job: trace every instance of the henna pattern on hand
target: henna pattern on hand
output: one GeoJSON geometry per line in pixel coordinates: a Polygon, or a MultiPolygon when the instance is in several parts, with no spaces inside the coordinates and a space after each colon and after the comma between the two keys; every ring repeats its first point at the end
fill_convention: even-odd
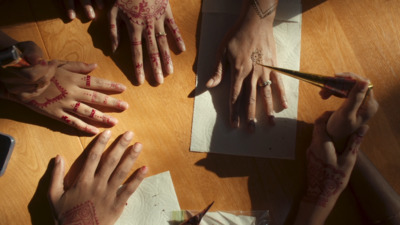
{"type": "Polygon", "coordinates": [[[94,109],[92,109],[90,114],[89,117],[89,118],[93,118],[96,112],[96,110],[94,109]]]}
{"type": "Polygon", "coordinates": [[[92,76],[88,75],[86,77],[86,87],[90,87],[91,85],[91,77],[92,76]]]}
{"type": "Polygon", "coordinates": [[[74,106],[73,111],[76,112],[77,112],[78,109],[81,103],[79,102],[77,102],[74,106]]]}
{"type": "Polygon", "coordinates": [[[69,124],[71,121],[72,120],[68,119],[68,116],[63,116],[60,118],[64,121],[69,124]]]}
{"type": "Polygon", "coordinates": [[[41,108],[45,108],[51,104],[55,103],[65,98],[68,94],[67,90],[62,87],[59,83],[55,77],[54,77],[49,80],[53,83],[60,93],[55,97],[53,98],[47,98],[46,96],[43,98],[47,99],[43,102],[39,102],[35,100],[30,101],[28,104],[30,104],[36,107],[41,108]]]}
{"type": "Polygon", "coordinates": [[[161,16],[165,14],[166,9],[168,5],[168,0],[155,0],[150,6],[148,1],[144,0],[137,5],[134,0],[117,0],[115,3],[118,7],[120,9],[126,14],[133,23],[144,26],[148,20],[153,18],[157,20],[162,17],[161,16]]]}
{"type": "Polygon", "coordinates": [[[92,225],[98,225],[99,223],[96,214],[94,205],[91,201],[87,201],[83,203],[74,207],[63,214],[63,218],[65,218],[63,222],[64,225],[73,225],[77,224],[92,225]]]}
{"type": "Polygon", "coordinates": [[[338,192],[343,184],[343,180],[346,175],[342,170],[337,169],[333,166],[324,162],[320,159],[311,151],[308,153],[307,178],[307,192],[305,197],[303,200],[308,202],[315,203],[322,207],[326,207],[330,197],[338,192]]]}
{"type": "Polygon", "coordinates": [[[171,58],[171,56],[169,55],[167,50],[165,50],[163,56],[163,60],[166,65],[170,65],[172,61],[171,58]]]}
{"type": "Polygon", "coordinates": [[[159,65],[159,62],[160,58],[159,53],[154,53],[149,56],[151,56],[151,60],[154,65],[157,66],[159,65]]]}

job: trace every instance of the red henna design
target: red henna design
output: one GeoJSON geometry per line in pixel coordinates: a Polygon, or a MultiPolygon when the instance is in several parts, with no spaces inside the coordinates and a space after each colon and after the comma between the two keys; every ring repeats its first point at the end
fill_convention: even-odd
{"type": "Polygon", "coordinates": [[[71,121],[72,120],[68,119],[68,116],[63,116],[60,118],[64,121],[69,124],[71,121]]]}
{"type": "Polygon", "coordinates": [[[91,114],[90,112],[89,118],[93,118],[95,114],[96,110],[95,112],[95,109],[92,109],[91,114]]]}
{"type": "Polygon", "coordinates": [[[117,28],[116,27],[116,24],[110,24],[110,28],[113,29],[117,28]]]}
{"type": "Polygon", "coordinates": [[[142,45],[142,41],[134,41],[133,40],[132,45],[137,46],[142,45]]]}
{"type": "Polygon", "coordinates": [[[65,98],[68,94],[67,90],[64,89],[59,83],[55,77],[53,77],[50,81],[55,85],[58,90],[59,90],[60,94],[53,98],[51,98],[43,97],[47,100],[44,102],[39,102],[35,100],[30,101],[28,104],[30,104],[36,107],[43,108],[47,107],[48,106],[53,103],[57,102],[65,98]]]}
{"type": "Polygon", "coordinates": [[[154,66],[158,66],[159,64],[159,62],[160,58],[159,53],[154,53],[150,55],[152,63],[156,65],[154,66]]]}
{"type": "Polygon", "coordinates": [[[107,104],[109,96],[106,96],[103,102],[103,104],[107,104]]]}
{"type": "Polygon", "coordinates": [[[63,224],[72,224],[76,225],[80,224],[85,225],[98,225],[99,223],[96,214],[94,205],[91,201],[87,201],[77,206],[76,206],[65,213],[63,214],[64,222],[63,224]]]}
{"type": "Polygon", "coordinates": [[[96,101],[97,97],[98,97],[96,92],[93,92],[91,100],[91,102],[96,103],[94,102],[98,102],[96,101]]]}
{"type": "Polygon", "coordinates": [[[314,203],[322,207],[326,207],[330,197],[338,192],[343,183],[343,179],[346,177],[345,173],[341,170],[337,169],[333,166],[319,159],[311,150],[308,155],[308,159],[307,172],[308,170],[307,179],[307,193],[304,199],[306,201],[314,203]]]}
{"type": "Polygon", "coordinates": [[[91,86],[91,76],[87,75],[86,78],[86,86],[89,87],[91,86]]]}
{"type": "Polygon", "coordinates": [[[145,0],[144,0],[137,5],[134,4],[136,3],[132,0],[117,0],[115,3],[118,7],[120,9],[126,14],[133,23],[140,25],[145,25],[145,21],[152,19],[158,20],[161,16],[165,14],[166,9],[168,5],[168,0],[155,0],[154,4],[149,5],[149,3],[145,0]]]}
{"type": "Polygon", "coordinates": [[[74,107],[73,110],[74,112],[78,112],[77,111],[80,105],[80,102],[77,102],[74,107]]]}
{"type": "Polygon", "coordinates": [[[163,56],[163,60],[166,65],[172,64],[170,63],[172,62],[171,58],[170,53],[169,55],[167,50],[165,50],[163,56]]]}

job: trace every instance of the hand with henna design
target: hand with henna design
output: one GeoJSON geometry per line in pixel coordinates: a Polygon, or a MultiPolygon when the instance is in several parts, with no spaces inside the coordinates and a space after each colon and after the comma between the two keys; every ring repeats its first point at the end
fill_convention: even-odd
{"type": "Polygon", "coordinates": [[[340,195],[347,185],[357,158],[357,154],[363,137],[368,130],[368,126],[364,125],[357,129],[355,133],[350,135],[347,143],[344,149],[335,149],[333,142],[326,131],[327,127],[327,123],[333,112],[325,112],[320,118],[316,120],[314,127],[313,136],[311,144],[307,151],[307,191],[301,203],[295,224],[323,224],[331,211],[340,195]]]}
{"type": "Polygon", "coordinates": [[[135,191],[147,174],[148,168],[144,166],[136,170],[125,182],[125,179],[132,168],[142,149],[142,145],[138,143],[128,147],[133,137],[133,133],[129,131],[120,136],[105,152],[103,152],[112,133],[108,130],[100,134],[73,164],[68,173],[64,179],[65,167],[65,162],[61,156],[56,156],[48,195],[55,219],[55,224],[61,225],[84,224],[94,224],[109,225],[114,224],[121,214],[125,206],[128,199],[135,191]]]}
{"type": "MultiPolygon", "coordinates": [[[[327,131],[334,141],[336,148],[341,149],[345,146],[348,137],[368,121],[377,112],[379,105],[374,96],[373,90],[369,90],[368,86],[370,82],[366,79],[352,73],[342,73],[335,76],[349,77],[358,81],[351,91],[348,97],[338,110],[335,111],[330,118],[327,124],[327,131]]],[[[331,97],[331,93],[325,89],[321,89],[320,96],[324,99],[331,97]]]]}
{"type": "Polygon", "coordinates": [[[95,127],[86,123],[81,119],[83,118],[94,123],[98,123],[109,126],[113,126],[118,122],[116,118],[111,117],[92,107],[89,105],[95,105],[113,108],[120,110],[124,110],[128,108],[128,103],[122,101],[111,97],[107,95],[94,90],[102,91],[122,92],[127,88],[121,84],[98,78],[87,75],[98,66],[95,64],[87,64],[79,62],[63,62],[54,60],[47,63],[51,65],[55,64],[57,68],[49,86],[39,96],[32,98],[28,101],[22,101],[10,93],[4,96],[8,99],[16,101],[40,113],[63,122],[78,129],[91,134],[96,134],[100,131],[95,127]]]}
{"type": "Polygon", "coordinates": [[[14,94],[19,100],[26,101],[41,94],[47,87],[50,83],[50,79],[54,76],[56,69],[56,64],[48,64],[47,61],[42,58],[43,56],[41,49],[33,42],[29,41],[25,42],[19,42],[14,44],[22,53],[23,60],[30,65],[27,66],[19,67],[10,66],[5,68],[0,68],[0,83],[8,92],[14,94]]]}
{"type": "Polygon", "coordinates": [[[230,123],[233,128],[238,128],[240,125],[239,113],[240,109],[239,96],[245,95],[245,106],[247,110],[247,127],[250,132],[254,132],[256,121],[256,106],[257,90],[261,94],[268,119],[271,125],[274,125],[274,111],[272,93],[274,89],[279,97],[279,107],[286,108],[288,107],[283,83],[280,76],[275,72],[255,64],[257,62],[269,65],[276,65],[276,48],[273,33],[273,24],[277,2],[276,0],[249,0],[245,1],[246,7],[243,8],[243,12],[241,17],[235,26],[226,36],[224,41],[220,46],[217,56],[217,65],[215,73],[206,85],[210,89],[220,84],[223,76],[227,76],[224,66],[228,62],[230,65],[231,80],[230,101],[230,123]]]}
{"type": "MultiPolygon", "coordinates": [[[[83,8],[84,8],[87,18],[91,19],[95,19],[96,15],[92,5],[92,1],[90,0],[81,0],[79,1],[83,8]]],[[[72,20],[76,18],[75,5],[75,0],[63,0],[69,19],[72,20]]],[[[101,9],[103,8],[103,0],[95,0],[96,4],[100,10],[101,9]]]]}
{"type": "Polygon", "coordinates": [[[173,67],[171,59],[169,47],[165,30],[165,23],[169,28],[180,51],[185,51],[186,48],[177,25],[174,20],[169,2],[168,0],[116,0],[109,14],[110,26],[110,34],[113,52],[117,49],[119,42],[117,20],[123,20],[126,24],[130,39],[136,78],[138,83],[142,84],[145,78],[143,66],[143,58],[142,39],[145,39],[147,49],[153,73],[155,80],[158,84],[162,84],[164,80],[163,69],[167,75],[173,73],[173,67]]]}

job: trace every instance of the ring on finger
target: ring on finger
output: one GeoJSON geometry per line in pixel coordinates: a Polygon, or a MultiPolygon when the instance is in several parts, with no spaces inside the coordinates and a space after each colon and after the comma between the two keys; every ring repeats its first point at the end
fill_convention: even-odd
{"type": "Polygon", "coordinates": [[[156,38],[168,35],[164,32],[159,32],[155,34],[156,38]]]}
{"type": "Polygon", "coordinates": [[[259,86],[262,87],[266,87],[272,84],[271,80],[269,80],[259,83],[259,86]]]}

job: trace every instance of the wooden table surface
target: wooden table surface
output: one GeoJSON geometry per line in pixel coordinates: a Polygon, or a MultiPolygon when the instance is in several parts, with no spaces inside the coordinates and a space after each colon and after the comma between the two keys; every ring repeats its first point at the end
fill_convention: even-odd
{"type": "MultiPolygon", "coordinates": [[[[141,86],[133,85],[133,67],[131,62],[127,32],[123,30],[120,48],[115,55],[110,55],[110,46],[105,13],[98,12],[98,19],[90,22],[81,14],[73,22],[68,22],[58,1],[44,0],[22,0],[14,1],[0,0],[0,29],[19,41],[32,40],[40,46],[48,59],[72,60],[98,63],[99,67],[91,75],[121,82],[129,87],[125,92],[115,96],[128,102],[131,108],[122,113],[109,112],[120,121],[112,130],[114,138],[128,129],[135,132],[134,140],[143,143],[144,149],[135,167],[146,165],[150,167],[150,175],[170,170],[180,204],[182,209],[201,209],[214,200],[213,210],[243,211],[269,209],[273,224],[290,224],[293,220],[305,185],[304,154],[311,138],[312,123],[324,110],[334,110],[341,102],[340,98],[324,101],[319,98],[317,88],[301,83],[299,100],[296,160],[279,160],[228,156],[189,152],[194,98],[188,97],[194,88],[201,21],[200,12],[201,0],[171,0],[172,10],[187,47],[187,52],[176,54],[177,47],[171,42],[174,73],[166,78],[164,84],[155,87],[151,78],[141,86]]],[[[303,0],[303,16],[301,54],[301,70],[324,74],[346,71],[351,71],[369,78],[375,86],[374,93],[380,104],[379,112],[369,123],[371,128],[362,145],[362,149],[397,192],[400,193],[400,76],[400,18],[400,1],[394,0],[379,1],[371,0],[331,0],[323,1],[303,0]]],[[[11,134],[16,140],[16,145],[5,175],[0,178],[0,224],[48,224],[51,217],[46,197],[49,179],[45,174],[49,161],[58,154],[63,155],[70,166],[92,139],[61,123],[45,117],[17,104],[2,100],[0,104],[0,132],[11,134]]],[[[349,191],[345,190],[326,224],[361,224],[365,222],[354,198],[349,191]]],[[[149,71],[149,62],[146,58],[145,67],[149,71]]]]}

